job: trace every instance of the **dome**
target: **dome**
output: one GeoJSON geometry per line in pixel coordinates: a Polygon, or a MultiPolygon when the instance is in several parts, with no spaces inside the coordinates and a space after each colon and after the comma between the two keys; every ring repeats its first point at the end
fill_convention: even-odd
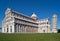
{"type": "Polygon", "coordinates": [[[35,13],[33,12],[32,16],[30,17],[37,17],[35,13]]]}

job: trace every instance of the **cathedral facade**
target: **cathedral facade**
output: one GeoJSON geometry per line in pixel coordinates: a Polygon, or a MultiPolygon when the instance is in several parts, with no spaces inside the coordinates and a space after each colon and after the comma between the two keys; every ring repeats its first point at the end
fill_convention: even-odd
{"type": "Polygon", "coordinates": [[[7,8],[7,10],[5,12],[5,17],[3,21],[2,22],[2,33],[53,33],[51,32],[56,33],[57,33],[57,15],[55,14],[53,15],[52,20],[52,26],[51,26],[49,18],[45,18],[45,19],[38,20],[37,16],[36,16],[34,12],[31,17],[21,14],[23,13],[18,13],[18,12],[11,10],[13,9],[7,8]],[[51,30],[51,28],[52,28],[52,29],[51,30]]]}

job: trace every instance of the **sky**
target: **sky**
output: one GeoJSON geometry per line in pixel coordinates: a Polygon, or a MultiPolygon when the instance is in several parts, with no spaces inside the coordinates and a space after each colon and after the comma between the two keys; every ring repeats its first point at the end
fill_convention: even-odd
{"type": "Polygon", "coordinates": [[[42,19],[49,18],[51,22],[52,25],[52,16],[55,12],[57,14],[58,18],[58,29],[60,29],[60,0],[0,0],[0,27],[2,27],[2,22],[5,16],[5,12],[7,8],[11,8],[13,10],[28,16],[31,16],[34,11],[36,15],[37,15],[39,20],[42,19]]]}

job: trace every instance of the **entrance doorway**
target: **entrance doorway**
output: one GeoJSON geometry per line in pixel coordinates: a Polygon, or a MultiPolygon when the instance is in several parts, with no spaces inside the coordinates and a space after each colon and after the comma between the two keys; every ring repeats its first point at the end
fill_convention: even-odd
{"type": "Polygon", "coordinates": [[[42,31],[45,32],[45,30],[42,31]]]}

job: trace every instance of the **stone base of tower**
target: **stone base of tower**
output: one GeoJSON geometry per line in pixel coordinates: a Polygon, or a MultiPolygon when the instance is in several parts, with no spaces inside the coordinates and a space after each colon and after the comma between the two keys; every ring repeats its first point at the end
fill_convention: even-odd
{"type": "Polygon", "coordinates": [[[57,33],[57,31],[52,31],[52,33],[57,33]]]}

